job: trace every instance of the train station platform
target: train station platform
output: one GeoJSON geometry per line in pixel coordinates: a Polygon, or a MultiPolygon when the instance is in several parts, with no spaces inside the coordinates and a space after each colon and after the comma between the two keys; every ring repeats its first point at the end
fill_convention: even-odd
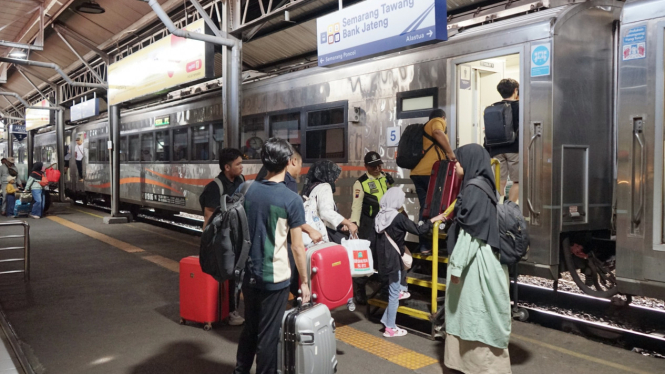
{"type": "MultiPolygon", "coordinates": [[[[208,333],[197,325],[179,325],[178,261],[184,257],[198,254],[199,237],[140,222],[118,225],[103,224],[104,212],[80,206],[61,206],[50,215],[40,220],[28,219],[31,233],[31,273],[29,282],[24,282],[21,275],[0,276],[0,304],[34,373],[52,374],[119,373],[135,374],[158,373],[224,374],[233,372],[238,339],[242,328],[217,324],[208,333]]],[[[539,373],[665,373],[664,361],[588,340],[584,338],[527,323],[514,322],[510,348],[514,374],[539,373]]],[[[360,309],[356,313],[341,309],[332,313],[337,322],[339,373],[451,373],[443,365],[443,342],[429,340],[414,334],[390,340],[382,337],[381,326],[367,320],[360,309]]],[[[0,366],[0,374],[17,371],[4,371],[0,366]]],[[[2,216],[0,222],[12,220],[2,216]]]]}

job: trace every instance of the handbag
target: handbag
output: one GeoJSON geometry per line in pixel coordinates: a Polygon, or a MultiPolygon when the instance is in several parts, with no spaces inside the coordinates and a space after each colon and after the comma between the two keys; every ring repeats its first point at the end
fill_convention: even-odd
{"type": "Polygon", "coordinates": [[[404,250],[404,254],[402,255],[397,245],[390,236],[389,236],[387,232],[384,232],[384,233],[390,242],[397,252],[401,257],[403,264],[403,269],[405,270],[410,270],[413,264],[413,258],[409,249],[405,247],[404,250]]]}
{"type": "MultiPolygon", "coordinates": [[[[321,233],[323,242],[328,242],[329,239],[325,223],[321,220],[318,214],[318,209],[317,198],[303,197],[304,201],[305,219],[307,224],[315,229],[321,233]]],[[[308,234],[304,232],[302,234],[303,244],[308,247],[314,244],[308,234]]]]}

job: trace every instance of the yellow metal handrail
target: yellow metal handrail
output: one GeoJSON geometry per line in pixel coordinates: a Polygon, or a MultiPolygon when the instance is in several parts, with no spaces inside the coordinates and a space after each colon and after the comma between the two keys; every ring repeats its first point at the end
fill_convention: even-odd
{"type": "MultiPolygon", "coordinates": [[[[431,313],[433,314],[437,313],[438,304],[437,300],[438,296],[438,288],[435,286],[438,282],[438,261],[432,261],[432,282],[433,286],[431,290],[431,313]]],[[[439,233],[441,221],[434,222],[433,232],[432,259],[438,259],[439,247],[439,233]]],[[[491,166],[494,167],[495,182],[497,191],[500,189],[500,161],[494,158],[491,161],[491,166]]],[[[454,209],[456,203],[455,199],[448,208],[444,212],[444,216],[446,217],[450,215],[454,209]]]]}

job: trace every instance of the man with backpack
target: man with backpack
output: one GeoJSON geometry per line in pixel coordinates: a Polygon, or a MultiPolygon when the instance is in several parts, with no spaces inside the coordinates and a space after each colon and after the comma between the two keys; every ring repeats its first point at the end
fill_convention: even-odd
{"type": "MultiPolygon", "coordinates": [[[[203,229],[205,229],[215,211],[221,204],[221,197],[224,195],[232,195],[244,181],[244,177],[242,176],[243,166],[242,154],[239,150],[231,148],[225,148],[220,151],[219,164],[221,170],[218,176],[211,182],[207,184],[199,199],[200,204],[203,211],[204,219],[203,229]]],[[[234,297],[229,297],[229,324],[233,326],[243,325],[244,320],[237,312],[234,297]]],[[[229,290],[235,289],[235,284],[234,279],[229,279],[229,290]]]]}
{"type": "Polygon", "coordinates": [[[508,176],[513,183],[508,196],[509,201],[517,202],[519,198],[519,83],[513,79],[502,79],[496,87],[503,100],[486,108],[484,113],[485,131],[485,146],[491,157],[499,160],[501,181],[499,195],[504,196],[508,176]]]}
{"type": "MultiPolygon", "coordinates": [[[[446,134],[447,127],[445,117],[445,112],[441,109],[435,109],[430,113],[429,120],[425,125],[411,125],[405,130],[399,145],[397,161],[398,166],[411,169],[410,177],[414,184],[420,205],[419,218],[421,220],[426,201],[428,187],[434,163],[445,158],[452,160],[456,159],[446,134]]],[[[420,251],[427,254],[430,250],[430,239],[423,235],[420,239],[420,251]]]]}
{"type": "Polygon", "coordinates": [[[426,201],[427,191],[432,170],[434,163],[445,158],[452,160],[456,159],[454,152],[453,152],[446,134],[447,127],[445,117],[445,112],[441,109],[436,109],[431,112],[428,123],[424,126],[422,144],[423,156],[419,163],[411,170],[410,177],[414,183],[420,206],[420,219],[422,219],[422,212],[426,201]]]}
{"type": "Polygon", "coordinates": [[[283,183],[287,166],[295,150],[285,139],[271,138],[262,146],[261,159],[268,172],[266,179],[253,182],[246,191],[244,199],[244,206],[247,216],[251,246],[246,266],[242,289],[244,297],[246,322],[238,346],[235,374],[249,374],[256,356],[256,374],[273,374],[277,372],[279,332],[288,298],[291,273],[289,262],[287,239],[289,232],[291,239],[291,249],[300,277],[301,295],[303,303],[309,302],[310,294],[307,273],[305,247],[303,243],[301,227],[305,222],[305,213],[301,197],[292,191],[283,183]]]}

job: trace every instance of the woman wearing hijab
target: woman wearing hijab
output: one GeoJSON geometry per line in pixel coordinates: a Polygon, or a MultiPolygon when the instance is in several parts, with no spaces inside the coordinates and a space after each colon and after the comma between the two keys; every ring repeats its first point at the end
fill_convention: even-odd
{"type": "Polygon", "coordinates": [[[405,238],[407,232],[416,235],[423,235],[430,231],[434,222],[443,220],[443,214],[432,218],[419,226],[408,218],[405,214],[399,214],[405,200],[405,194],[400,188],[392,187],[385,193],[380,202],[380,210],[375,219],[375,229],[377,233],[377,240],[376,244],[378,260],[379,274],[389,283],[389,302],[381,320],[385,327],[384,337],[392,337],[403,336],[407,334],[406,330],[398,328],[395,324],[397,310],[400,300],[410,297],[405,285],[406,272],[402,259],[405,252],[405,238]]]}
{"type": "MultiPolygon", "coordinates": [[[[348,231],[352,237],[356,234],[358,229],[356,225],[349,220],[338,213],[333,194],[336,190],[335,184],[341,173],[341,168],[336,164],[328,160],[323,160],[315,163],[311,166],[305,178],[303,189],[301,195],[309,199],[315,199],[317,207],[317,212],[318,216],[326,225],[329,231],[336,232],[340,225],[343,226],[341,231],[348,231]]],[[[337,243],[341,238],[334,240],[337,238],[329,238],[337,243]]],[[[325,238],[325,233],[321,233],[325,238]]]]}
{"type": "Polygon", "coordinates": [[[456,150],[457,159],[456,172],[458,177],[463,180],[455,208],[455,218],[450,228],[447,246],[454,249],[450,254],[447,275],[447,287],[445,297],[445,321],[446,335],[444,363],[448,368],[471,374],[475,373],[492,374],[511,374],[508,346],[511,330],[511,321],[508,271],[506,266],[500,264],[498,256],[491,247],[498,248],[500,243],[497,221],[497,210],[495,204],[479,187],[467,184],[473,179],[481,180],[489,185],[496,192],[489,154],[480,145],[470,144],[456,150]]]}
{"type": "Polygon", "coordinates": [[[31,191],[33,198],[33,206],[30,215],[31,218],[38,219],[42,217],[44,206],[43,189],[40,183],[43,173],[42,174],[43,162],[38,162],[33,165],[32,170],[27,181],[25,189],[26,192],[31,191]]]}

